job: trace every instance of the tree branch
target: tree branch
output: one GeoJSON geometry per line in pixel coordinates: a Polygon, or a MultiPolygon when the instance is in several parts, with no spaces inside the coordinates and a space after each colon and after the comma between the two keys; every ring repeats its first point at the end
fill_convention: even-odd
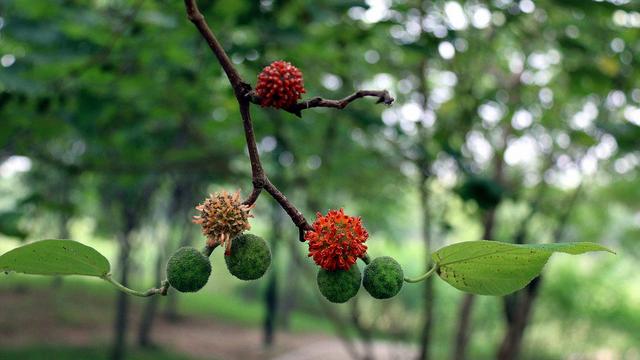
{"type": "Polygon", "coordinates": [[[217,58],[221,66],[225,72],[232,86],[236,92],[242,86],[243,82],[241,77],[237,71],[223,48],[207,24],[203,15],[200,11],[195,0],[185,0],[185,5],[188,18],[196,27],[207,42],[209,46],[217,58]]]}
{"type": "MultiPolygon", "coordinates": [[[[188,18],[194,24],[213,52],[228,78],[237,100],[243,124],[252,172],[252,192],[243,203],[247,205],[252,205],[257,201],[263,189],[271,195],[285,211],[299,230],[301,240],[304,240],[304,232],[311,229],[311,227],[304,216],[268,178],[264,171],[259,155],[252,123],[250,108],[251,103],[259,103],[259,99],[251,89],[250,85],[244,81],[229,58],[224,49],[206,22],[197,5],[196,0],[184,0],[188,18]]],[[[380,91],[361,90],[341,100],[330,100],[317,97],[291,106],[282,110],[301,116],[302,110],[317,107],[325,107],[343,109],[352,102],[363,97],[378,97],[377,103],[392,104],[394,100],[386,90],[380,91]]]]}
{"type": "MultiPolygon", "coordinates": [[[[343,109],[355,100],[366,97],[378,97],[377,104],[382,103],[386,105],[391,105],[394,101],[387,90],[360,90],[344,98],[339,100],[325,99],[321,97],[315,97],[309,100],[303,101],[282,109],[299,117],[302,117],[302,111],[307,109],[321,107],[343,109]]],[[[248,93],[251,102],[260,105],[260,97],[253,91],[248,93]]]]}

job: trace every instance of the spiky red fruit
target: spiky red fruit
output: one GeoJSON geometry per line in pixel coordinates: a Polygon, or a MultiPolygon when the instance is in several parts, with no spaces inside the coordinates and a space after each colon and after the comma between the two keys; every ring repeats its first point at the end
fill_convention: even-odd
{"type": "Polygon", "coordinates": [[[347,270],[361,257],[366,253],[367,248],[364,244],[368,238],[368,233],[363,226],[360,218],[345,215],[342,208],[339,210],[330,210],[325,217],[321,213],[317,213],[316,219],[312,225],[313,229],[305,233],[305,239],[309,244],[309,256],[313,258],[316,263],[323,268],[330,271],[339,270],[347,270]]]}
{"type": "Polygon", "coordinates": [[[288,62],[282,61],[276,61],[264,68],[259,75],[255,91],[260,98],[261,106],[266,107],[271,106],[277,108],[284,108],[293,105],[300,99],[302,94],[306,92],[304,88],[302,74],[300,70],[288,62]]]}

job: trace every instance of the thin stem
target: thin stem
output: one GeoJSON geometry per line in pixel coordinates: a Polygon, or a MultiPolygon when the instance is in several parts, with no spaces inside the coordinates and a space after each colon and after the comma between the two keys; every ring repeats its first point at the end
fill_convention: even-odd
{"type": "Polygon", "coordinates": [[[410,278],[404,277],[404,281],[408,283],[417,283],[424,280],[428,278],[438,269],[438,265],[434,264],[432,268],[424,274],[418,277],[414,278],[410,278]]]}
{"type": "Polygon", "coordinates": [[[360,259],[367,265],[369,265],[371,261],[371,259],[369,255],[367,254],[369,253],[365,253],[360,259]]]}
{"type": "Polygon", "coordinates": [[[161,295],[166,296],[169,286],[168,280],[164,280],[160,288],[152,288],[144,292],[137,291],[126,287],[115,280],[111,276],[111,274],[108,274],[102,278],[113,285],[119,290],[130,295],[141,297],[148,297],[156,295],[161,295]]]}
{"type": "Polygon", "coordinates": [[[202,252],[206,257],[210,257],[211,253],[220,245],[217,243],[212,246],[207,245],[203,248],[202,252]]]}

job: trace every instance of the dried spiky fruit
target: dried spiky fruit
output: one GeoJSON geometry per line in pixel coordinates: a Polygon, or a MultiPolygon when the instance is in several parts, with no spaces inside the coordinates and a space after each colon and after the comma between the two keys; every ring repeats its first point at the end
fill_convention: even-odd
{"type": "Polygon", "coordinates": [[[300,99],[302,94],[306,92],[303,83],[302,74],[300,70],[288,62],[282,61],[276,61],[264,68],[259,75],[255,91],[260,98],[261,106],[266,107],[271,106],[277,108],[282,108],[290,106],[294,104],[300,99]]]}
{"type": "Polygon", "coordinates": [[[225,254],[230,253],[232,239],[251,227],[247,219],[253,216],[249,213],[253,206],[245,205],[241,203],[239,190],[232,194],[222,190],[222,192],[211,194],[204,202],[195,208],[201,212],[200,216],[194,216],[193,222],[202,226],[202,232],[207,238],[207,246],[224,245],[226,249],[225,254]]]}

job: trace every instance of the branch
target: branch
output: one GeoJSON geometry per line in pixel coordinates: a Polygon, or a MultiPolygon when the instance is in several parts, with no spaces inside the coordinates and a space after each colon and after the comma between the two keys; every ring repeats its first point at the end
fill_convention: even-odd
{"type": "MultiPolygon", "coordinates": [[[[285,211],[299,230],[300,240],[304,242],[304,232],[312,229],[304,216],[268,178],[261,163],[254,133],[250,111],[250,103],[259,103],[259,99],[252,90],[250,85],[243,80],[218,40],[206,22],[197,5],[196,0],[184,0],[188,18],[196,27],[211,49],[226,74],[235,94],[239,107],[240,114],[242,119],[252,172],[252,192],[243,203],[250,206],[255,203],[263,190],[269,193],[285,211]]],[[[317,107],[325,107],[343,109],[352,102],[363,97],[378,97],[377,103],[392,104],[394,100],[386,90],[378,91],[361,90],[341,100],[330,100],[317,97],[291,106],[283,110],[301,116],[302,110],[317,107]]]]}
{"type": "Polygon", "coordinates": [[[231,84],[236,92],[242,86],[243,82],[241,77],[237,71],[223,48],[207,24],[203,15],[200,11],[195,0],[185,0],[185,5],[188,18],[196,27],[207,42],[209,46],[217,58],[221,66],[225,72],[231,84]]]}
{"type": "MultiPolygon", "coordinates": [[[[338,100],[326,99],[319,97],[315,97],[309,100],[300,102],[282,109],[299,117],[302,117],[302,111],[307,109],[321,107],[343,109],[355,100],[366,97],[378,97],[377,104],[382,103],[386,105],[391,105],[394,101],[387,90],[360,90],[342,99],[338,100]]],[[[250,91],[247,95],[252,103],[260,105],[260,98],[254,91],[250,91]]]]}

